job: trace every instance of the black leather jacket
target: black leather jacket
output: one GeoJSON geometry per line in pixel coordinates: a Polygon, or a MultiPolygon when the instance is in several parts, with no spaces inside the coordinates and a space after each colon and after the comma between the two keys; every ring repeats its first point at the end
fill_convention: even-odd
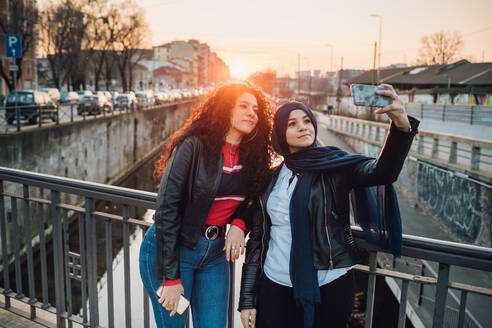
{"type": "MultiPolygon", "coordinates": [[[[202,143],[198,137],[189,137],[173,150],[161,180],[157,198],[155,217],[156,251],[156,279],[174,280],[180,278],[179,249],[181,245],[194,249],[203,233],[205,228],[205,222],[220,184],[224,159],[221,151],[220,156],[215,165],[210,165],[206,158],[205,150],[202,143]]],[[[240,205],[232,217],[241,217],[240,213],[244,205],[240,205]]]]}
{"type": "MultiPolygon", "coordinates": [[[[358,262],[358,257],[350,227],[349,193],[354,186],[365,186],[382,185],[396,181],[409,150],[414,136],[417,132],[419,121],[409,116],[412,128],[411,132],[403,132],[392,124],[390,128],[384,145],[378,159],[364,161],[330,173],[323,173],[318,175],[313,182],[308,207],[311,228],[310,233],[313,256],[313,263],[316,270],[325,270],[352,266],[358,262]]],[[[242,271],[241,289],[238,310],[256,308],[256,286],[259,278],[263,273],[263,266],[269,246],[271,221],[266,211],[266,203],[280,171],[280,167],[274,171],[272,181],[264,194],[256,200],[250,211],[247,222],[250,233],[247,245],[246,256],[242,271]]]]}

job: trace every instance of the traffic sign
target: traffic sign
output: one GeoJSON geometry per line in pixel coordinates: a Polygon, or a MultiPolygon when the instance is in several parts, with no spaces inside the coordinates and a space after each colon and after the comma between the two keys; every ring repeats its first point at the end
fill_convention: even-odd
{"type": "Polygon", "coordinates": [[[18,65],[14,64],[10,63],[12,64],[9,64],[9,71],[18,71],[19,69],[18,65]]]}
{"type": "Polygon", "coordinates": [[[6,52],[7,58],[21,58],[22,56],[21,38],[20,34],[5,34],[5,38],[6,52]]]}

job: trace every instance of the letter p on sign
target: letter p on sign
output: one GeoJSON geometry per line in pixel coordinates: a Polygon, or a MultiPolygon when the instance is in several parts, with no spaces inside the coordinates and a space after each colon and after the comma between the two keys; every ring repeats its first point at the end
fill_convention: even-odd
{"type": "Polygon", "coordinates": [[[7,58],[21,58],[22,56],[21,38],[20,34],[5,34],[6,52],[7,58]]]}

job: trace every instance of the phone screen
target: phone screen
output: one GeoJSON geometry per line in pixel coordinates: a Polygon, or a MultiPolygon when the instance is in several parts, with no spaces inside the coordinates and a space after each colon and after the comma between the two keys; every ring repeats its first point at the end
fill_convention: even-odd
{"type": "Polygon", "coordinates": [[[376,86],[360,84],[351,84],[351,92],[353,97],[354,103],[357,106],[380,107],[384,107],[392,103],[392,99],[389,97],[376,94],[376,90],[385,90],[386,88],[380,86],[376,86]]]}

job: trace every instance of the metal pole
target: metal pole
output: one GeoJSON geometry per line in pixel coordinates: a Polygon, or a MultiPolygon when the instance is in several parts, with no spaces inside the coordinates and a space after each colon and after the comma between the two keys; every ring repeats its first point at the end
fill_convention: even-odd
{"type": "Polygon", "coordinates": [[[381,47],[382,29],[382,16],[379,15],[379,35],[378,58],[378,73],[377,71],[378,82],[379,84],[380,79],[381,61],[381,47]]]}
{"type": "Polygon", "coordinates": [[[449,277],[450,269],[450,265],[443,263],[439,263],[438,274],[437,287],[436,285],[435,303],[433,321],[432,328],[439,328],[444,326],[444,317],[446,306],[446,301],[448,290],[449,277]]]}
{"type": "Polygon", "coordinates": [[[17,131],[20,131],[20,116],[19,109],[17,105],[18,100],[17,98],[16,81],[17,79],[16,74],[17,76],[15,69],[13,72],[14,80],[13,85],[14,83],[14,93],[15,99],[14,103],[16,116],[16,121],[17,131]]]}
{"type": "Polygon", "coordinates": [[[366,304],[366,315],[364,328],[371,328],[373,319],[374,309],[374,303],[376,283],[376,276],[374,273],[376,269],[377,265],[377,252],[371,252],[369,256],[370,270],[368,281],[368,286],[366,304]]]}
{"type": "Polygon", "coordinates": [[[373,84],[377,84],[377,83],[379,79],[379,72],[376,71],[376,64],[377,46],[377,42],[375,42],[374,45],[374,52],[373,69],[373,73],[374,71],[373,78],[373,84]]]}
{"type": "Polygon", "coordinates": [[[297,91],[298,96],[300,92],[300,73],[301,75],[300,68],[300,54],[298,54],[298,76],[297,91]]]}
{"type": "Polygon", "coordinates": [[[124,260],[124,287],[125,309],[125,327],[131,328],[131,293],[130,286],[131,288],[130,271],[130,263],[129,226],[128,219],[130,214],[128,205],[124,205],[123,210],[123,238],[124,260]]]}
{"type": "Polygon", "coordinates": [[[377,77],[377,81],[379,84],[380,78],[381,60],[381,44],[382,26],[382,16],[378,14],[372,14],[369,16],[374,17],[378,17],[379,19],[379,30],[378,41],[379,45],[378,58],[378,64],[377,77]]]}
{"type": "Polygon", "coordinates": [[[35,306],[36,300],[35,296],[34,275],[33,253],[32,246],[32,241],[31,222],[30,220],[31,216],[29,200],[29,185],[23,185],[24,211],[24,222],[26,241],[27,253],[28,275],[28,288],[29,292],[30,316],[32,320],[36,318],[36,310],[35,306]]]}
{"type": "Polygon", "coordinates": [[[53,254],[54,266],[55,288],[56,309],[57,327],[59,328],[66,327],[64,316],[65,312],[65,302],[64,279],[64,265],[62,237],[62,230],[59,213],[58,206],[60,202],[60,192],[52,190],[51,193],[51,215],[53,231],[53,254]]]}
{"type": "Polygon", "coordinates": [[[3,281],[5,309],[9,309],[11,304],[9,294],[11,291],[10,287],[9,270],[9,260],[7,248],[7,233],[5,212],[4,197],[3,182],[4,181],[0,180],[0,234],[1,248],[3,268],[3,281]]]}
{"type": "Polygon", "coordinates": [[[95,327],[99,326],[98,298],[97,293],[97,257],[96,242],[95,219],[93,214],[94,208],[94,200],[90,198],[86,198],[85,203],[86,242],[87,249],[86,254],[87,271],[88,285],[89,303],[90,325],[91,327],[95,327]]]}

